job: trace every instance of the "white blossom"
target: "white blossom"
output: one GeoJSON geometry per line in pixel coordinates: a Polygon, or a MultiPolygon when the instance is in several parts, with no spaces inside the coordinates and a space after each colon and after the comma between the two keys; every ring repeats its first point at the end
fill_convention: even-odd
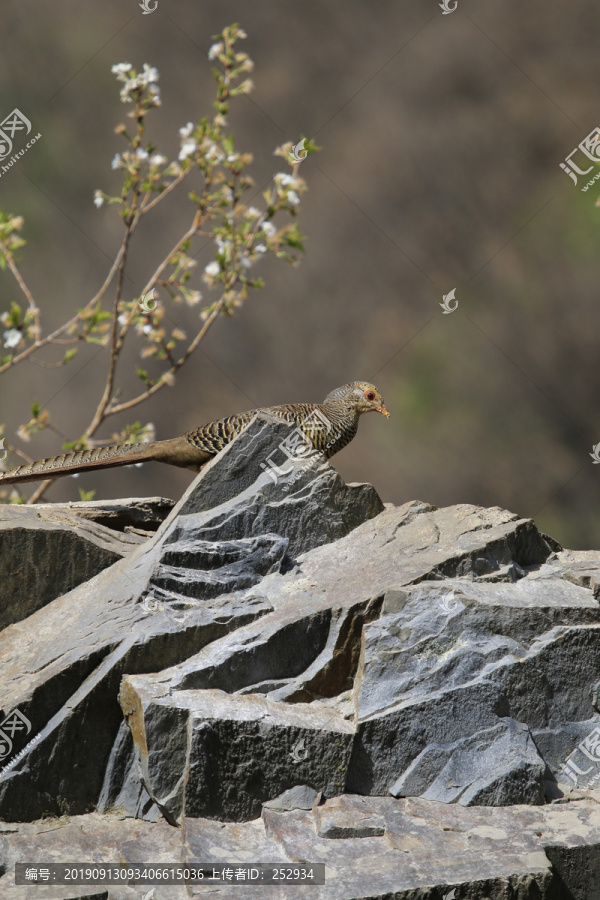
{"type": "Polygon", "coordinates": [[[122,102],[133,102],[130,93],[133,89],[137,87],[137,79],[131,79],[126,81],[126,82],[120,93],[120,98],[122,102]]]}
{"type": "Polygon", "coordinates": [[[217,247],[220,253],[224,253],[227,254],[230,250],[232,246],[232,241],[224,239],[218,234],[215,240],[216,240],[217,247]]]}
{"type": "Polygon", "coordinates": [[[149,96],[155,106],[161,106],[162,104],[158,87],[157,85],[150,85],[149,90],[149,96]]]}
{"type": "Polygon", "coordinates": [[[182,138],[188,138],[191,134],[194,129],[194,126],[192,122],[188,122],[187,125],[179,129],[179,133],[182,138]]]}
{"type": "Polygon", "coordinates": [[[96,190],[94,194],[94,199],[93,201],[96,208],[100,208],[103,204],[104,202],[104,198],[101,192],[102,191],[96,190]]]}
{"type": "Polygon", "coordinates": [[[208,276],[213,277],[217,276],[220,272],[220,267],[218,262],[212,260],[205,268],[205,272],[208,276]]]}
{"type": "Polygon", "coordinates": [[[190,156],[194,154],[197,148],[197,143],[194,139],[190,139],[185,141],[182,147],[178,157],[182,161],[186,159],[190,156]]]}
{"type": "Polygon", "coordinates": [[[217,42],[212,45],[209,50],[208,55],[208,60],[214,60],[223,50],[223,46],[221,42],[217,42]]]}
{"type": "Polygon", "coordinates": [[[191,290],[185,298],[187,304],[191,306],[197,305],[202,299],[202,292],[195,290],[191,290]]]}
{"type": "Polygon", "coordinates": [[[266,221],[261,225],[262,229],[268,237],[272,237],[276,232],[277,229],[275,227],[271,222],[266,221]]]}
{"type": "Polygon", "coordinates": [[[128,318],[126,314],[123,313],[118,316],[117,320],[119,324],[123,326],[128,324],[128,318]]]}
{"type": "Polygon", "coordinates": [[[247,216],[251,218],[255,218],[255,219],[260,217],[261,213],[258,209],[252,206],[248,208],[246,212],[247,216]]]}
{"type": "Polygon", "coordinates": [[[146,88],[149,97],[156,106],[160,105],[160,99],[159,88],[156,83],[159,79],[159,73],[156,68],[144,63],[143,71],[135,76],[132,65],[123,63],[112,68],[113,73],[117,74],[117,80],[125,84],[120,93],[121,102],[132,102],[131,92],[146,88]]]}
{"type": "MultiPolygon", "coordinates": [[[[111,72],[119,76],[126,76],[132,68],[132,65],[129,63],[120,63],[112,66],[111,72]]],[[[118,80],[123,80],[122,78],[118,80]]]]}
{"type": "Polygon", "coordinates": [[[122,164],[122,159],[120,155],[121,154],[115,154],[115,155],[111,163],[111,167],[113,170],[116,169],[120,168],[122,164]]]}
{"type": "Polygon", "coordinates": [[[224,155],[222,152],[214,142],[211,142],[211,145],[208,151],[205,155],[207,159],[215,159],[220,162],[224,159],[224,155]]]}
{"type": "Polygon", "coordinates": [[[22,333],[17,329],[12,329],[6,330],[3,335],[4,341],[4,346],[8,348],[13,348],[17,346],[20,342],[22,338],[22,333]]]}
{"type": "Polygon", "coordinates": [[[147,151],[140,147],[138,147],[135,152],[136,156],[141,160],[146,160],[150,157],[147,151]]]}
{"type": "Polygon", "coordinates": [[[265,244],[259,243],[254,248],[255,252],[259,253],[263,253],[267,252],[267,248],[265,244]]]}
{"type": "Polygon", "coordinates": [[[298,194],[294,190],[290,190],[287,195],[287,200],[290,205],[295,206],[299,205],[300,201],[298,194]]]}
{"type": "Polygon", "coordinates": [[[148,64],[144,63],[143,68],[143,74],[139,76],[140,79],[145,80],[145,84],[155,84],[159,79],[159,74],[158,70],[154,67],[149,66],[148,64]]]}
{"type": "Polygon", "coordinates": [[[142,326],[142,332],[146,335],[147,335],[151,334],[153,330],[153,326],[149,323],[147,323],[142,326]]]}
{"type": "Polygon", "coordinates": [[[164,165],[167,161],[166,157],[160,154],[154,154],[150,160],[151,165],[155,166],[159,166],[164,165]]]}
{"type": "Polygon", "coordinates": [[[145,427],[141,436],[141,440],[146,443],[153,442],[156,437],[156,429],[154,423],[149,422],[145,427]]]}

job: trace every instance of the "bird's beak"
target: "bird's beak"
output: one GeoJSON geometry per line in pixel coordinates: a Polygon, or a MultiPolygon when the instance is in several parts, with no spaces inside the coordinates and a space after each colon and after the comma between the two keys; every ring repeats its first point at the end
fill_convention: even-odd
{"type": "Polygon", "coordinates": [[[375,409],[376,411],[389,418],[390,414],[384,404],[380,405],[382,406],[376,406],[375,409]]]}

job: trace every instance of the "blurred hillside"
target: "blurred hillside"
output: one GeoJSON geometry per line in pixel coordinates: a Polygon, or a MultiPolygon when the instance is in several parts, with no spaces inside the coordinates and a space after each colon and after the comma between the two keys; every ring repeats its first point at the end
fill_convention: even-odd
{"type": "MultiPolygon", "coordinates": [[[[121,61],[158,67],[163,106],[151,116],[149,129],[160,149],[176,156],[180,126],[209,112],[214,88],[206,55],[213,34],[237,20],[249,35],[243,47],[255,61],[254,92],[233,106],[230,124],[239,147],[255,154],[251,173],[261,188],[280,166],[274,147],[305,133],[323,148],[301,167],[310,189],[303,199],[299,224],[308,248],[297,269],[269,259],[257,269],[267,283],[232,319],[221,319],[172,387],[135,412],[135,417],[154,422],[160,440],[214,418],[257,405],[321,400],[330,389],[357,378],[376,382],[393,418],[364,417],[356,440],[333,461],[346,481],[371,481],[385,501],[425,500],[439,506],[462,502],[497,505],[529,517],[569,547],[600,547],[599,471],[588,455],[600,438],[598,353],[600,262],[600,188],[581,194],[558,165],[600,121],[600,8],[590,1],[459,0],[457,12],[443,16],[436,0],[330,0],[326,3],[159,0],[157,12],[143,16],[135,0],[54,0],[2,0],[3,53],[0,58],[2,117],[18,106],[43,138],[0,179],[0,207],[26,218],[21,266],[50,330],[88,300],[101,285],[120,242],[122,224],[113,207],[93,208],[94,189],[117,192],[120,180],[109,164],[123,143],[113,129],[126,113],[110,66],[121,61]],[[460,306],[444,316],[439,303],[453,287],[460,306]]],[[[52,371],[29,362],[0,379],[0,418],[11,443],[34,398],[50,410],[53,423],[71,439],[80,435],[102,391],[109,353],[87,346],[70,367],[52,371]]],[[[97,490],[96,498],[158,494],[177,498],[193,475],[152,464],[56,481],[47,500],[77,499],[79,488],[97,490]]],[[[171,198],[135,232],[128,296],[140,291],[157,258],[176,240],[190,215],[185,195],[171,198]]],[[[37,458],[58,452],[61,439],[47,431],[22,449],[37,458]]],[[[0,272],[0,312],[21,297],[9,275],[0,272]]],[[[122,366],[126,397],[138,392],[133,353],[122,366]]],[[[197,321],[197,309],[170,311],[189,334],[197,321]]],[[[125,415],[98,435],[106,438],[128,420],[125,415]]],[[[198,257],[200,271],[213,255],[208,245],[198,257]]]]}

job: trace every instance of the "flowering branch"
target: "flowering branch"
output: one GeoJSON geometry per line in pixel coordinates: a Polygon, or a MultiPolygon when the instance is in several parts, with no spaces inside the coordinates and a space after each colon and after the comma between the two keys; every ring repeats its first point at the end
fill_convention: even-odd
{"type": "MultiPolygon", "coordinates": [[[[295,223],[281,224],[280,215],[295,219],[306,184],[298,175],[299,159],[289,142],[274,151],[290,165],[290,171],[275,173],[272,185],[262,193],[263,209],[245,203],[245,196],[255,185],[246,171],[253,155],[237,150],[232,135],[226,133],[230,104],[237,96],[249,93],[253,86],[247,75],[253,68],[252,60],[235,45],[247,35],[235,24],[216,36],[208,53],[217,87],[214,114],[180,128],[178,158],[169,160],[146,135],[147,116],[161,105],[158,70],[146,63],[139,74],[130,63],[117,63],[112,70],[121,86],[120,101],[131,106],[128,116],[135,123],[131,131],[122,123],[115,130],[127,143],[127,149],[115,154],[111,167],[123,177],[120,191],[114,195],[96,189],[93,200],[95,207],[118,206],[124,230],[120,249],[99,292],[55,331],[42,338],[41,312],[18,267],[14,253],[25,244],[20,235],[24,219],[0,211],[0,268],[9,270],[28,304],[24,313],[16,302],[0,318],[4,326],[3,343],[9,354],[0,359],[0,375],[46,347],[95,343],[109,350],[106,378],[94,413],[78,440],[64,441],[63,449],[85,449],[102,443],[91,439],[109,417],[137,407],[167,385],[172,385],[179,370],[188,361],[216,320],[234,313],[264,281],[250,271],[269,252],[294,265],[304,243],[295,223]],[[140,296],[126,298],[124,288],[132,236],[143,217],[186,180],[197,183],[188,195],[194,209],[191,223],[152,272],[140,296]],[[197,268],[195,243],[202,237],[214,242],[214,258],[205,266],[200,280],[216,297],[198,310],[201,323],[190,341],[179,327],[167,327],[169,303],[196,307],[204,299],[198,285],[191,285],[197,268]],[[140,341],[140,358],[150,360],[152,371],[136,368],[145,390],[124,401],[117,383],[118,365],[125,344],[130,334],[140,341]],[[116,277],[111,308],[103,309],[104,296],[116,277]]],[[[29,441],[35,433],[51,426],[49,414],[34,403],[30,420],[18,429],[18,438],[29,441]]],[[[117,441],[153,440],[153,425],[136,422],[110,438],[117,441]]],[[[70,364],[78,351],[71,345],[59,361],[40,363],[52,367],[70,364]]],[[[39,499],[50,483],[49,479],[38,488],[29,502],[39,499]]],[[[303,139],[304,156],[320,148],[303,139]]]]}

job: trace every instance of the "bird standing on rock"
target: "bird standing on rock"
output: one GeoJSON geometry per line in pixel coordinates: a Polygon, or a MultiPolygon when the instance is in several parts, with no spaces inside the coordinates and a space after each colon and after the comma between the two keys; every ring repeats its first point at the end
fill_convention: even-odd
{"type": "Polygon", "coordinates": [[[0,473],[0,484],[34,481],[104,468],[128,465],[146,461],[158,461],[199,472],[203,466],[240,433],[258,412],[269,413],[297,427],[310,441],[315,449],[328,459],[348,444],[356,434],[360,415],[374,410],[389,418],[389,413],[377,388],[368,382],[356,381],[338,388],[331,392],[321,404],[289,404],[252,410],[233,415],[199,427],[178,438],[144,444],[115,444],[90,450],[81,450],[37,461],[0,473]],[[315,419],[321,420],[321,427],[315,427],[315,419]]]}

